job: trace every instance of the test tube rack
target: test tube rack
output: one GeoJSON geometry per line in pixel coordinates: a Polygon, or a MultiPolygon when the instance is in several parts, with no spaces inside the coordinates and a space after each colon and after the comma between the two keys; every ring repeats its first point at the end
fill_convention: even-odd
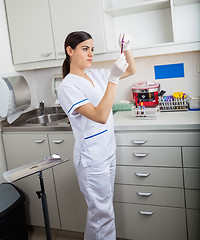
{"type": "Polygon", "coordinates": [[[160,112],[161,111],[187,111],[188,109],[188,102],[187,100],[181,101],[180,99],[168,101],[164,101],[163,99],[159,99],[160,112]]]}
{"type": "Polygon", "coordinates": [[[158,105],[157,107],[148,108],[150,107],[142,108],[132,108],[132,116],[137,119],[157,119],[159,117],[160,111],[160,109],[158,105]]]}

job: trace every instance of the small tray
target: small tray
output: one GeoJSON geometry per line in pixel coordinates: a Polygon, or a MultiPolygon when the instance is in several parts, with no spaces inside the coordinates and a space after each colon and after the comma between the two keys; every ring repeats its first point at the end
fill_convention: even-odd
{"type": "Polygon", "coordinates": [[[139,108],[132,108],[132,115],[134,118],[141,119],[157,119],[159,117],[160,111],[159,106],[152,108],[147,108],[143,109],[139,108]]]}
{"type": "Polygon", "coordinates": [[[69,161],[69,159],[64,160],[60,159],[58,160],[46,161],[46,159],[41,160],[37,161],[36,161],[16,168],[3,173],[3,176],[7,182],[13,182],[26,177],[47,169],[63,163],[67,161],[69,161]]]}

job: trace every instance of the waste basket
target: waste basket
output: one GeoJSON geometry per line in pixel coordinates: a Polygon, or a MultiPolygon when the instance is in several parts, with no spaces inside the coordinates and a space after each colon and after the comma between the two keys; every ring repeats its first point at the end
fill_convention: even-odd
{"type": "Polygon", "coordinates": [[[0,239],[5,240],[13,240],[17,239],[24,240],[28,240],[28,234],[26,221],[25,208],[25,197],[22,191],[13,185],[9,183],[1,183],[0,186],[0,239]]]}

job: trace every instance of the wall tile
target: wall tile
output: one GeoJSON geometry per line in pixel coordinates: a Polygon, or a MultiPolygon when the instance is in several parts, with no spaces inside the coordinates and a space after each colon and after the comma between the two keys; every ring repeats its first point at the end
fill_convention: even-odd
{"type": "Polygon", "coordinates": [[[169,57],[169,61],[172,63],[184,63],[184,67],[185,77],[189,77],[193,76],[192,67],[192,53],[190,52],[188,53],[184,53],[174,54],[170,54],[169,57]]]}

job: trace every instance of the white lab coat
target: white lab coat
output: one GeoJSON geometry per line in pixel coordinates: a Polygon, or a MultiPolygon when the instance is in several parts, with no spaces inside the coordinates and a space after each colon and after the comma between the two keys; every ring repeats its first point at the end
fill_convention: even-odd
{"type": "Polygon", "coordinates": [[[97,123],[87,118],[76,112],[76,108],[81,106],[89,102],[96,106],[99,104],[105,92],[110,74],[110,70],[100,69],[93,69],[85,71],[92,81],[95,87],[86,79],[73,74],[68,74],[61,83],[58,90],[58,98],[61,106],[68,116],[72,127],[75,139],[74,154],[74,163],[79,183],[80,188],[85,197],[88,207],[85,235],[85,240],[116,240],[114,215],[113,206],[113,195],[115,172],[116,163],[115,154],[116,146],[114,132],[112,110],[109,116],[106,124],[97,123]]]}

